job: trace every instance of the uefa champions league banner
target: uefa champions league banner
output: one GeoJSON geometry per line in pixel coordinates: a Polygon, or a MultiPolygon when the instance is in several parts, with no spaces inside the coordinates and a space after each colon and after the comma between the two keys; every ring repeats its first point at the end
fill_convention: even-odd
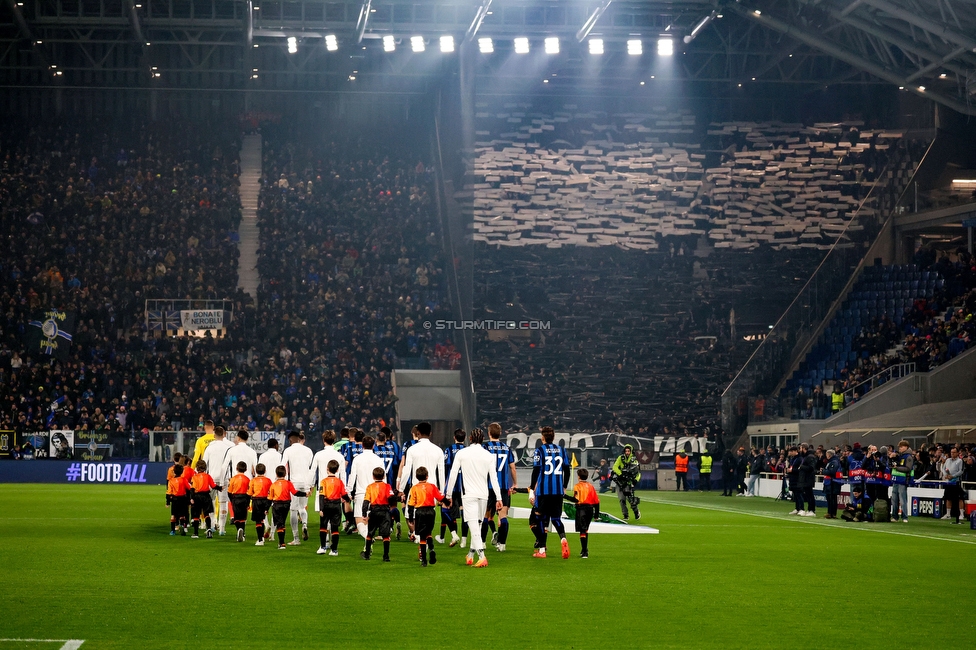
{"type": "Polygon", "coordinates": [[[8,461],[0,462],[0,483],[69,483],[166,485],[167,471],[172,465],[168,463],[124,462],[94,462],[42,460],[40,461],[8,461]]]}
{"type": "MultiPolygon", "coordinates": [[[[267,431],[250,431],[247,445],[253,449],[259,455],[268,450],[268,441],[272,439],[277,439],[279,446],[279,450],[283,450],[285,446],[285,436],[283,432],[267,431]]],[[[234,434],[232,430],[227,436],[233,440],[234,434]]]]}
{"type": "MultiPolygon", "coordinates": [[[[246,444],[251,448],[259,455],[268,450],[268,441],[275,438],[279,444],[279,450],[283,450],[285,446],[285,433],[272,431],[248,431],[249,436],[246,444]]],[[[203,431],[198,431],[189,436],[190,432],[183,432],[187,437],[187,448],[192,451],[197,439],[203,435],[203,431]]],[[[236,429],[230,429],[227,433],[227,438],[234,442],[236,435],[236,429]]]]}

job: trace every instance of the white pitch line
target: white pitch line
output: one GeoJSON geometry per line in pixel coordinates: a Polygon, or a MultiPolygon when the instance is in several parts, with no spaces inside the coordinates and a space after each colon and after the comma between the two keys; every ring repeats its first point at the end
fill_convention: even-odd
{"type": "Polygon", "coordinates": [[[694,508],[771,519],[787,523],[812,524],[852,531],[861,531],[888,534],[940,541],[953,542],[976,545],[976,540],[928,535],[871,527],[853,527],[843,524],[829,522],[822,520],[798,517],[794,518],[787,515],[777,515],[744,511],[720,507],[692,504],[647,498],[647,502],[680,507],[694,508]]]}
{"type": "Polygon", "coordinates": [[[62,643],[61,650],[76,650],[81,647],[85,640],[68,639],[70,640],[60,639],[37,639],[15,638],[0,638],[0,643],[4,642],[15,643],[62,643]]]}

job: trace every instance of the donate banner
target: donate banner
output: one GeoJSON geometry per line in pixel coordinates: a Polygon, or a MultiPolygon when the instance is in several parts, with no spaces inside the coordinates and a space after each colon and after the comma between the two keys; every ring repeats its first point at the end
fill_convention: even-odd
{"type": "Polygon", "coordinates": [[[221,330],[225,328],[225,310],[180,310],[181,325],[182,329],[189,331],[216,330],[221,330]]]}
{"type": "Polygon", "coordinates": [[[5,461],[0,464],[0,483],[90,483],[113,484],[141,484],[162,485],[166,484],[166,475],[171,463],[121,462],[117,463],[45,460],[47,461],[5,461]]]}

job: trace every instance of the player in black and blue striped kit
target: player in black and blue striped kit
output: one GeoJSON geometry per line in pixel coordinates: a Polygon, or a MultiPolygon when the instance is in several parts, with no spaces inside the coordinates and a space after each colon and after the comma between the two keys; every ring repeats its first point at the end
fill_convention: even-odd
{"type": "Polygon", "coordinates": [[[561,520],[563,497],[569,483],[571,470],[567,454],[564,448],[554,443],[554,431],[552,427],[543,427],[541,431],[543,444],[534,451],[532,477],[529,492],[529,500],[537,517],[536,535],[539,547],[532,557],[546,558],[547,529],[551,522],[561,539],[562,555],[563,559],[569,559],[569,548],[564,526],[561,520]]]}
{"type": "MultiPolygon", "coordinates": [[[[445,543],[444,535],[448,528],[451,532],[451,541],[450,546],[455,546],[460,541],[463,549],[468,531],[468,524],[461,518],[462,488],[463,477],[459,474],[454,493],[450,497],[450,507],[441,507],[441,514],[440,535],[435,538],[438,543],[445,543]],[[460,518],[462,523],[462,532],[459,538],[457,527],[457,522],[460,518]]],[[[446,474],[450,476],[452,466],[457,452],[464,448],[465,433],[463,429],[457,428],[454,433],[455,443],[444,450],[445,470],[446,474]]]]}
{"type": "Polygon", "coordinates": [[[502,430],[500,424],[493,422],[488,427],[489,441],[483,445],[495,458],[495,467],[499,485],[502,495],[489,495],[489,509],[485,519],[486,523],[492,521],[495,514],[494,505],[498,501],[502,502],[502,507],[498,512],[499,520],[497,533],[493,537],[492,541],[499,552],[505,552],[509,525],[507,516],[511,503],[511,495],[517,486],[517,478],[515,468],[515,457],[510,447],[500,440],[502,430]]]}
{"type": "MultiPolygon", "coordinates": [[[[392,437],[392,430],[384,425],[377,434],[376,441],[373,451],[382,461],[387,482],[395,491],[400,459],[400,446],[392,437]]],[[[402,532],[400,511],[394,503],[391,507],[390,513],[394,526],[396,537],[399,541],[402,532]]]]}

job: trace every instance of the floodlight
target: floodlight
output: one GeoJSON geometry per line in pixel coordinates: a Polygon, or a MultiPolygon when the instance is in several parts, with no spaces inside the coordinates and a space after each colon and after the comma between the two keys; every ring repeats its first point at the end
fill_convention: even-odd
{"type": "Polygon", "coordinates": [[[455,43],[453,35],[446,35],[439,38],[440,50],[443,53],[450,53],[455,51],[455,43]]]}
{"type": "Polygon", "coordinates": [[[383,48],[384,52],[391,52],[395,51],[395,41],[394,36],[390,35],[385,35],[382,40],[383,44],[383,48]]]}
{"type": "Polygon", "coordinates": [[[328,51],[335,51],[338,49],[337,38],[335,35],[330,35],[325,36],[325,44],[328,51]]]}
{"type": "Polygon", "coordinates": [[[549,37],[544,39],[544,46],[546,54],[559,54],[559,39],[556,37],[549,37]]]}
{"type": "Polygon", "coordinates": [[[425,45],[424,40],[422,36],[414,36],[410,38],[411,46],[413,52],[425,52],[425,45]]]}
{"type": "Polygon", "coordinates": [[[297,42],[297,38],[293,36],[287,38],[287,49],[289,54],[293,54],[297,53],[298,49],[297,42]]]}
{"type": "Polygon", "coordinates": [[[628,54],[634,56],[638,56],[642,55],[642,41],[638,39],[627,40],[627,50],[628,54]]]}
{"type": "Polygon", "coordinates": [[[486,54],[493,53],[493,40],[488,37],[483,37],[478,39],[478,44],[480,53],[486,54]]]}
{"type": "Polygon", "coordinates": [[[590,54],[604,54],[604,43],[603,39],[590,39],[588,42],[590,54]]]}
{"type": "Polygon", "coordinates": [[[657,43],[657,54],[660,56],[672,56],[674,52],[674,46],[673,39],[669,38],[660,38],[657,43]]]}
{"type": "Polygon", "coordinates": [[[529,39],[526,37],[519,37],[514,39],[514,49],[515,53],[520,54],[526,54],[530,52],[529,39]]]}

